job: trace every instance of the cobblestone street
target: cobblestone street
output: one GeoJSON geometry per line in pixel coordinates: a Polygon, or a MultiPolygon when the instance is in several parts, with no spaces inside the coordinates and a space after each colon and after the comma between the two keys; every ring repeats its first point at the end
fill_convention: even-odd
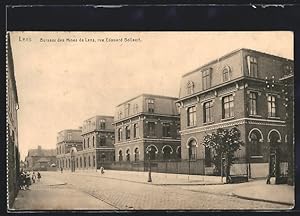
{"type": "MultiPolygon", "coordinates": [[[[82,174],[78,173],[70,173],[66,172],[62,173],[56,172],[46,172],[41,174],[43,175],[42,181],[46,181],[50,179],[55,179],[56,182],[60,182],[62,185],[60,186],[62,191],[62,187],[68,190],[78,191],[77,193],[85,194],[93,197],[99,201],[101,201],[101,206],[98,202],[99,209],[132,210],[142,210],[157,209],[162,210],[166,209],[175,210],[184,210],[191,209],[195,210],[224,209],[260,209],[264,210],[271,209],[287,209],[291,207],[287,205],[282,205],[265,202],[245,200],[222,193],[214,193],[213,190],[202,191],[192,190],[191,186],[187,188],[180,186],[166,186],[146,184],[114,179],[105,178],[104,176],[86,173],[82,174]]],[[[54,202],[59,203],[59,200],[67,200],[66,196],[72,196],[72,194],[67,194],[57,193],[57,196],[51,196],[54,202]]],[[[36,197],[30,195],[28,199],[32,199],[32,203],[38,204],[41,201],[36,197]]],[[[84,202],[81,202],[79,206],[73,209],[79,209],[83,206],[88,206],[89,199],[84,202]]],[[[22,208],[15,205],[15,209],[22,209],[22,208]]],[[[25,192],[29,194],[34,191],[31,190],[25,192]]],[[[208,187],[204,185],[200,186],[194,187],[208,187]]],[[[97,207],[92,206],[94,210],[97,207]]],[[[48,205],[52,205],[51,201],[48,205]]]]}

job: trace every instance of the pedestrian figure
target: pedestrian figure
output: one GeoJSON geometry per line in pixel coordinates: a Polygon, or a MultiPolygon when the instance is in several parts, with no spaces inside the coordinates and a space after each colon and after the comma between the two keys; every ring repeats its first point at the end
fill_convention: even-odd
{"type": "Polygon", "coordinates": [[[36,179],[35,171],[34,173],[33,171],[32,178],[32,183],[35,183],[36,179]]]}
{"type": "Polygon", "coordinates": [[[25,175],[25,189],[29,190],[29,187],[31,183],[30,173],[28,171],[25,175]]]}
{"type": "Polygon", "coordinates": [[[61,173],[63,173],[63,168],[61,166],[61,173]]]}
{"type": "Polygon", "coordinates": [[[38,180],[39,182],[41,178],[41,174],[38,172],[37,174],[38,180]]]}
{"type": "Polygon", "coordinates": [[[100,167],[100,170],[101,174],[104,174],[104,168],[102,167],[100,167]]]}
{"type": "Polygon", "coordinates": [[[20,178],[19,176],[20,180],[20,188],[21,190],[25,190],[25,184],[26,186],[25,181],[25,172],[24,171],[20,173],[20,178]]]}

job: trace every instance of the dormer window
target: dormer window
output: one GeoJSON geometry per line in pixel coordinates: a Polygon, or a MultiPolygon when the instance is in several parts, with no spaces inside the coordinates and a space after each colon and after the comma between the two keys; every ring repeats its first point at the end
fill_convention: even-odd
{"type": "Polygon", "coordinates": [[[284,67],[284,71],[283,72],[285,76],[293,74],[293,67],[290,65],[285,65],[284,67]]]}
{"type": "Polygon", "coordinates": [[[230,73],[231,71],[229,66],[225,66],[223,69],[223,82],[229,81],[230,79],[230,73]]]}
{"type": "Polygon", "coordinates": [[[252,56],[247,56],[247,60],[248,70],[249,76],[254,77],[256,77],[257,79],[258,75],[258,69],[257,58],[252,56]]]}
{"type": "Polygon", "coordinates": [[[195,93],[194,92],[194,83],[192,81],[188,81],[187,86],[187,91],[188,95],[195,93]]]}

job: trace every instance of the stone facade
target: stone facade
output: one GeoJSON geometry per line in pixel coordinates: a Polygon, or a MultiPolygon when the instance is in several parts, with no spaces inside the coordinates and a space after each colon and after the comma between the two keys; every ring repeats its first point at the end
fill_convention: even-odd
{"type": "Polygon", "coordinates": [[[41,145],[40,147],[39,145],[37,149],[32,149],[28,150],[28,153],[25,159],[26,170],[33,171],[40,171],[53,170],[52,166],[53,167],[56,166],[56,149],[42,149],[41,145]]]}
{"type": "Polygon", "coordinates": [[[57,168],[62,168],[65,170],[71,170],[72,164],[74,164],[74,161],[71,161],[71,150],[74,146],[76,149],[76,151],[81,151],[83,147],[82,139],[81,134],[82,130],[80,129],[67,129],[59,132],[57,136],[57,142],[56,147],[57,157],[56,155],[57,163],[57,168]]]}
{"type": "Polygon", "coordinates": [[[235,165],[234,172],[241,174],[247,174],[253,177],[258,177],[267,176],[268,172],[268,168],[267,164],[269,160],[270,147],[278,143],[281,151],[281,162],[287,162],[286,117],[286,110],[284,106],[284,101],[282,97],[282,84],[278,81],[286,72],[286,68],[293,68],[293,61],[291,60],[247,49],[240,49],[211,62],[189,73],[183,75],[181,82],[180,93],[179,99],[176,103],[180,106],[181,128],[181,138],[182,160],[203,161],[207,169],[212,166],[211,160],[212,154],[209,149],[205,149],[202,143],[205,135],[214,131],[218,128],[230,128],[237,125],[241,132],[241,137],[245,144],[240,150],[236,152],[237,162],[240,166],[235,165]],[[274,82],[270,80],[273,76],[274,82]],[[266,83],[266,77],[269,79],[266,83]]]}
{"type": "Polygon", "coordinates": [[[98,169],[102,166],[106,168],[108,166],[114,161],[114,130],[112,125],[113,121],[113,116],[95,116],[84,121],[82,129],[82,134],[81,134],[83,142],[83,146],[82,151],[78,151],[76,157],[76,168],[84,170],[91,169],[98,169]]]}
{"type": "Polygon", "coordinates": [[[8,185],[8,199],[9,197],[8,204],[9,208],[11,208],[14,200],[18,192],[18,182],[20,159],[18,137],[18,124],[17,111],[19,108],[18,97],[15,77],[12,51],[9,33],[7,36],[8,41],[7,42],[7,81],[6,85],[7,89],[7,104],[6,108],[7,114],[6,112],[7,128],[7,157],[8,162],[7,167],[8,181],[7,179],[8,185]]]}
{"type": "Polygon", "coordinates": [[[115,134],[115,159],[117,163],[138,163],[146,161],[148,161],[150,156],[152,161],[163,161],[176,160],[180,159],[181,150],[180,149],[180,138],[179,133],[180,125],[178,112],[174,102],[178,98],[176,98],[146,94],[143,94],[124,102],[116,107],[116,111],[114,120],[115,134]],[[149,151],[151,149],[154,151],[149,151]]]}

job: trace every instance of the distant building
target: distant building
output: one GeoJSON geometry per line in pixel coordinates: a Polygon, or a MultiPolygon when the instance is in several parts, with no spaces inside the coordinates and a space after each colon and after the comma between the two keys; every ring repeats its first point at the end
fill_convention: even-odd
{"type": "Polygon", "coordinates": [[[98,169],[102,166],[106,167],[111,164],[114,160],[114,129],[112,124],[113,122],[113,116],[106,116],[98,115],[85,120],[83,123],[81,137],[82,135],[83,145],[82,151],[77,151],[76,158],[76,168],[81,169],[98,169]]]}
{"type": "Polygon", "coordinates": [[[56,166],[56,150],[54,149],[42,149],[41,145],[40,147],[39,145],[37,149],[30,149],[25,159],[26,170],[41,171],[53,170],[52,166],[53,167],[56,166]]]}
{"type": "Polygon", "coordinates": [[[126,101],[117,106],[114,121],[116,142],[115,140],[115,159],[121,169],[135,169],[134,164],[137,163],[147,161],[150,159],[153,161],[158,161],[177,160],[181,157],[179,128],[180,129],[179,115],[175,103],[177,98],[162,96],[147,94],[143,94],[126,101]],[[129,164],[126,166],[121,164],[129,164]]]}
{"type": "Polygon", "coordinates": [[[74,160],[71,156],[71,151],[73,152],[75,148],[76,150],[74,151],[81,151],[83,148],[83,146],[81,134],[82,130],[80,129],[67,129],[59,132],[58,131],[56,149],[57,157],[56,155],[57,163],[57,168],[70,169],[74,167],[74,160]],[[70,160],[73,159],[73,161],[70,160]]]}
{"type": "MultiPolygon", "coordinates": [[[[269,170],[269,162],[270,154],[275,146],[278,146],[280,150],[281,172],[286,173],[287,169],[288,151],[287,129],[293,131],[293,126],[286,122],[286,110],[284,106],[284,99],[282,93],[283,84],[279,80],[287,73],[293,73],[294,64],[292,60],[248,49],[241,49],[230,53],[202,66],[197,69],[182,76],[181,82],[179,100],[176,101],[180,105],[181,127],[181,139],[182,159],[196,162],[195,168],[199,169],[202,174],[207,173],[212,166],[212,152],[207,148],[202,145],[203,139],[206,134],[215,131],[219,128],[231,128],[236,125],[241,132],[241,138],[245,144],[240,150],[236,152],[237,161],[232,168],[232,173],[243,174],[248,174],[251,178],[260,177],[267,177],[269,170]]],[[[293,143],[292,139],[291,137],[289,143],[293,143]]]]}
{"type": "Polygon", "coordinates": [[[18,182],[20,159],[18,137],[18,124],[17,111],[19,108],[18,97],[15,76],[14,71],[14,67],[12,51],[10,39],[10,35],[8,33],[7,37],[8,41],[7,47],[8,45],[7,52],[7,97],[7,105],[6,109],[7,113],[6,120],[7,118],[7,134],[8,142],[7,144],[8,162],[7,166],[8,178],[7,180],[8,184],[9,209],[11,207],[16,196],[18,192],[18,182]]]}

